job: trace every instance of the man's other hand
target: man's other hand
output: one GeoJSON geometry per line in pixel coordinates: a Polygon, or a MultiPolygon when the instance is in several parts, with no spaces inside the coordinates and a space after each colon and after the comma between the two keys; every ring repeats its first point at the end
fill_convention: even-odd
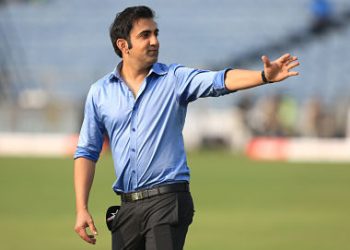
{"type": "Polygon", "coordinates": [[[91,244],[95,244],[96,242],[97,231],[93,221],[92,217],[87,210],[83,210],[85,211],[81,211],[77,212],[76,218],[76,222],[74,230],[82,239],[91,244]],[[86,228],[90,228],[89,229],[92,233],[92,235],[90,235],[86,232],[86,228]]]}

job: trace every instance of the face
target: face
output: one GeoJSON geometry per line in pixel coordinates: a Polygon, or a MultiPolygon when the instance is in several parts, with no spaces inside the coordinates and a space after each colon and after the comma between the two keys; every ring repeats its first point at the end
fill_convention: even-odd
{"type": "Polygon", "coordinates": [[[145,66],[149,66],[158,61],[158,57],[159,49],[158,33],[159,31],[156,24],[153,19],[140,19],[134,22],[133,27],[130,33],[130,41],[133,47],[127,51],[127,57],[135,62],[138,62],[145,66]]]}

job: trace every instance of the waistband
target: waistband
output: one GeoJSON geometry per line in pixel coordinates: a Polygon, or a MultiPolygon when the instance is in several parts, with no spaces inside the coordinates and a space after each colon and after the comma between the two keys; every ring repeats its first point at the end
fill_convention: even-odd
{"type": "Polygon", "coordinates": [[[155,187],[134,192],[126,193],[122,193],[120,194],[122,202],[128,202],[146,199],[149,198],[159,195],[168,193],[181,192],[189,192],[189,184],[184,182],[185,183],[176,183],[163,185],[155,187]]]}

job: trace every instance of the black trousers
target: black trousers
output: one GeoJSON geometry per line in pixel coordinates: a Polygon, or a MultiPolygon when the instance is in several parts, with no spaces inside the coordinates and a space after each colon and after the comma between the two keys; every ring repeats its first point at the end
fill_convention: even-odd
{"type": "Polygon", "coordinates": [[[112,233],[112,250],[179,250],[183,249],[184,244],[189,225],[192,223],[194,212],[193,201],[190,192],[177,192],[164,194],[141,200],[129,202],[123,202],[119,211],[113,222],[112,233]]]}

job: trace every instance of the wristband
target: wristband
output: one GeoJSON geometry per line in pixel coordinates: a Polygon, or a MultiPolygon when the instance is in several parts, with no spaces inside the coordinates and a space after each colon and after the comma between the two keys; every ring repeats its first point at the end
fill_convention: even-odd
{"type": "Polygon", "coordinates": [[[273,81],[266,80],[268,79],[266,78],[264,70],[261,71],[261,76],[264,84],[273,83],[273,81]]]}

